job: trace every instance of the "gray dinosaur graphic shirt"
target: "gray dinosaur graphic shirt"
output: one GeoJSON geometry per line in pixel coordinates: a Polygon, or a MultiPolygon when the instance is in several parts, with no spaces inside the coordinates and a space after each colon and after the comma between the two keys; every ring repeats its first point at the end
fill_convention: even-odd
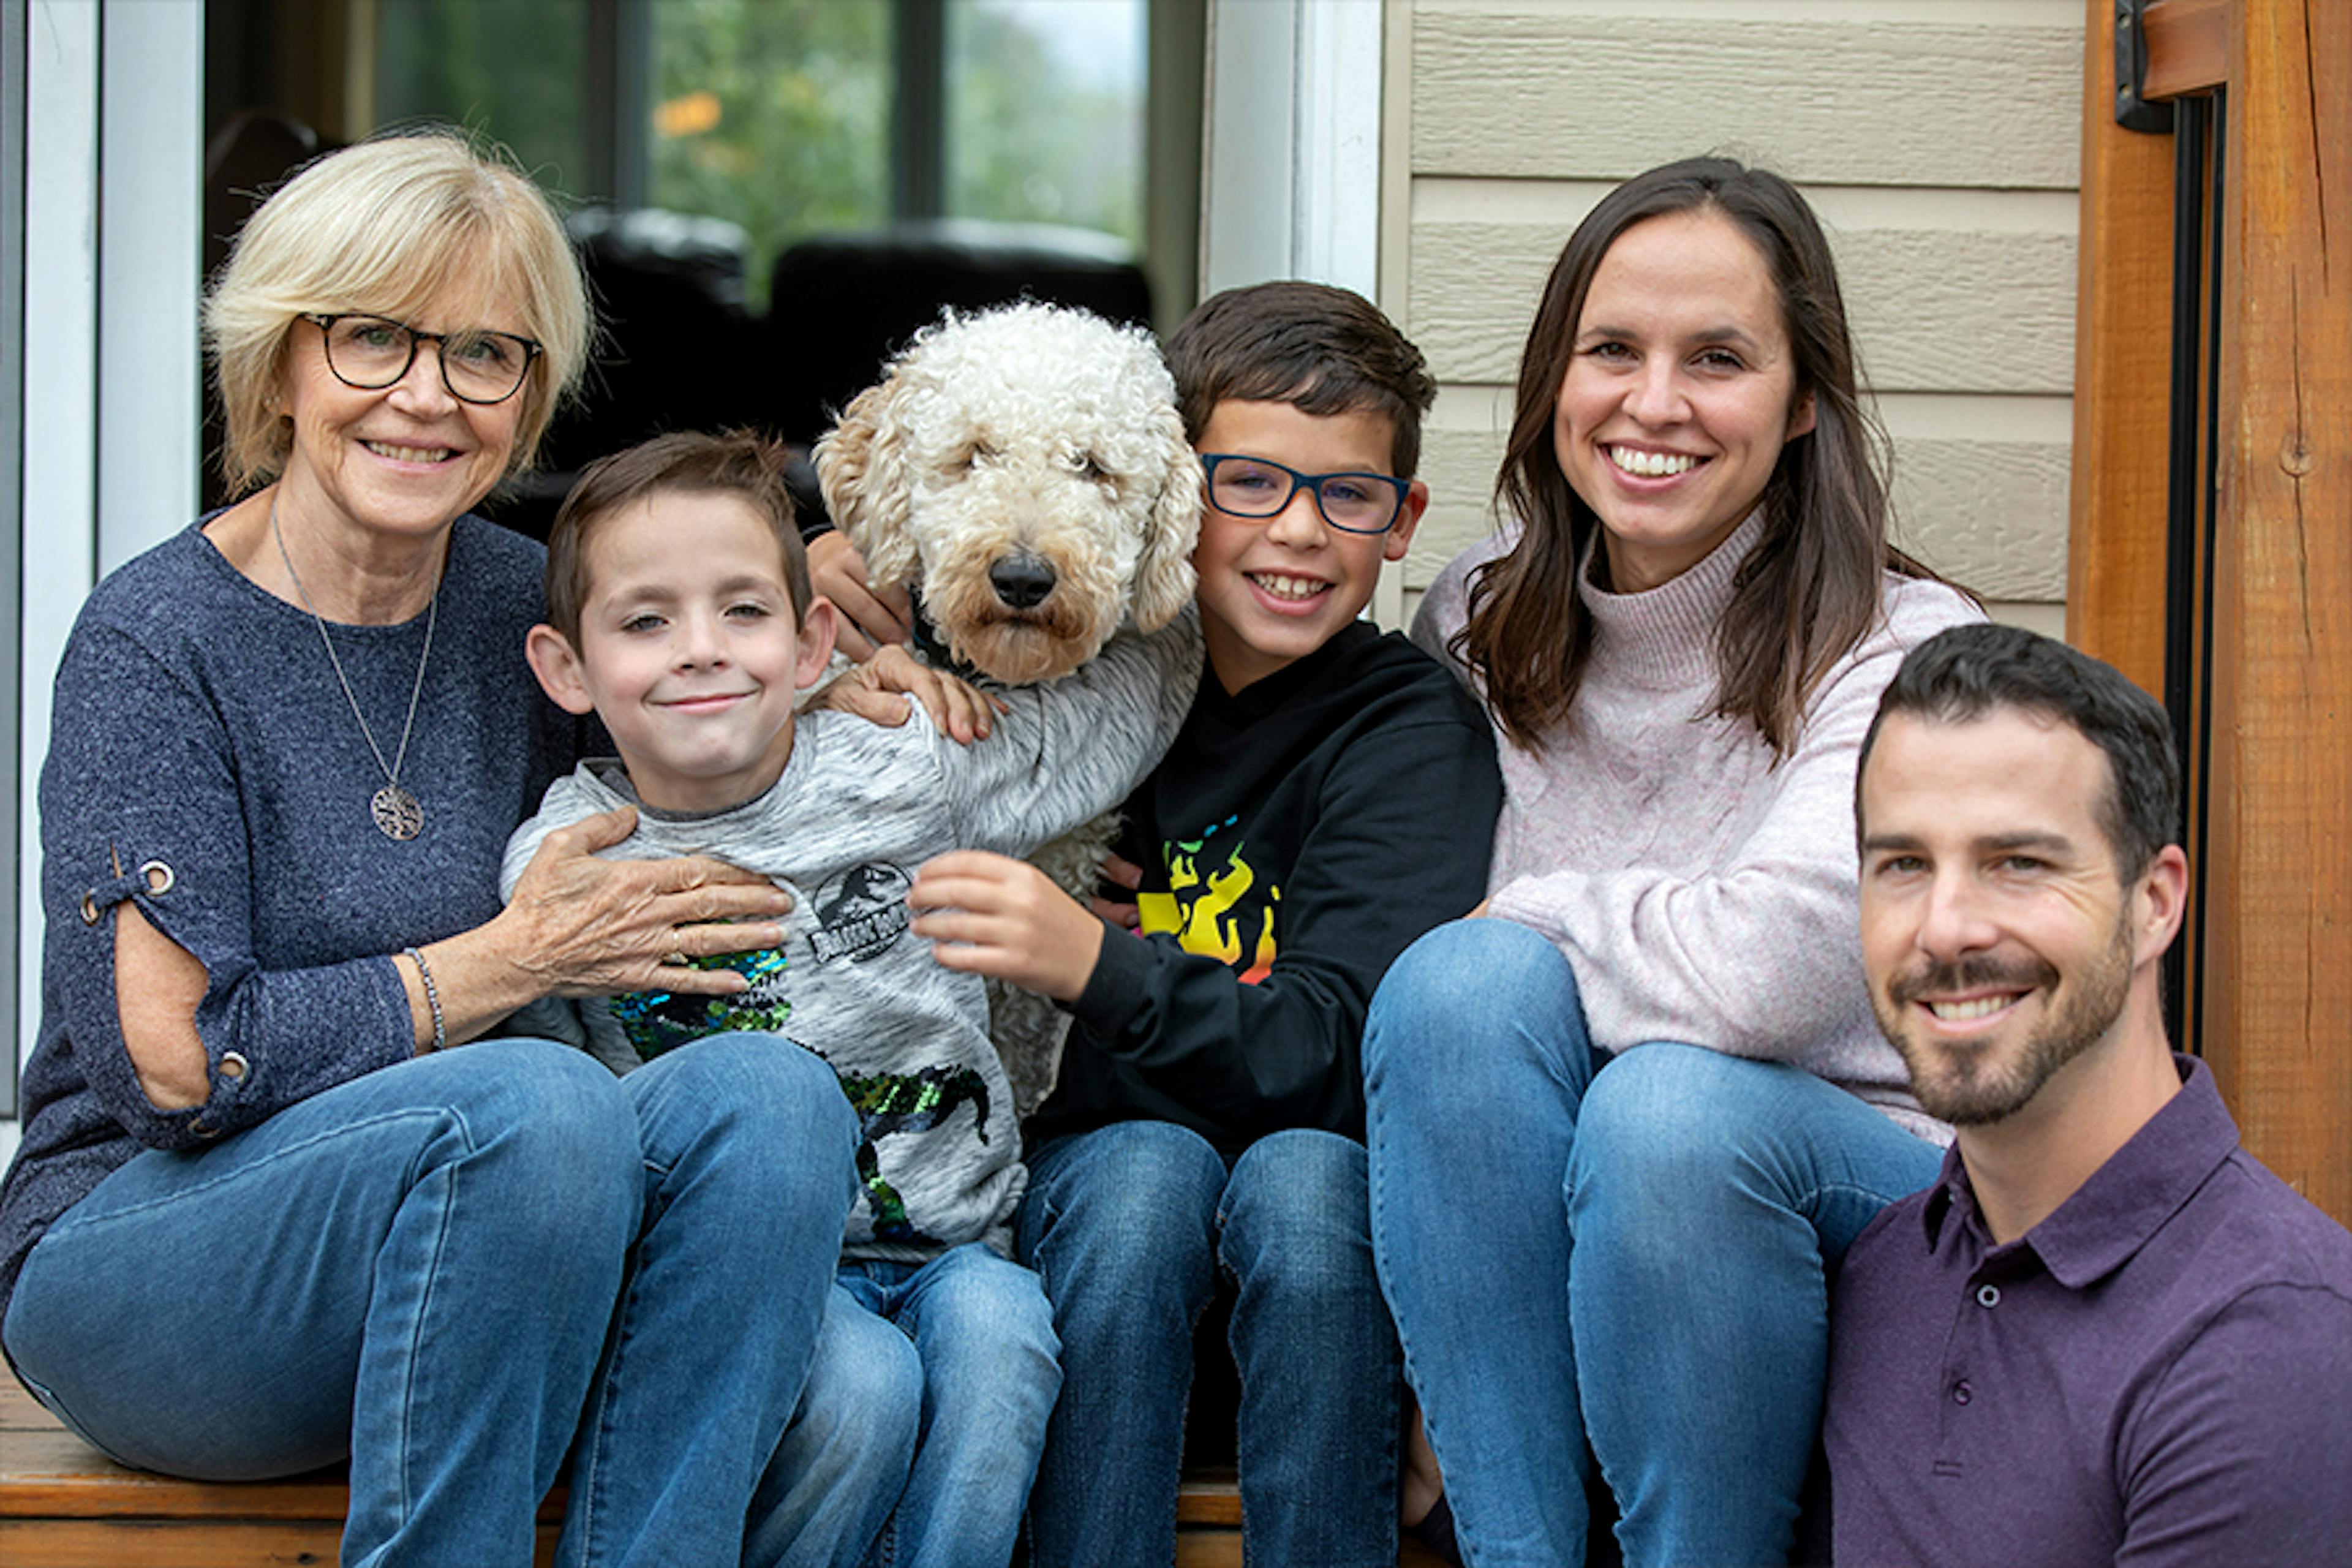
{"type": "Polygon", "coordinates": [[[844,1237],[846,1256],[918,1261],[976,1238],[1009,1254],[1009,1221],[1025,1184],[1012,1090],[990,1037],[983,981],[937,964],[927,942],[911,934],[906,894],[917,868],[932,856],[963,847],[1022,855],[1118,804],[1159,760],[1181,723],[1200,674],[1200,640],[1191,612],[1158,634],[1118,636],[1092,663],[1054,685],[1000,693],[1012,704],[989,738],[966,749],[938,734],[919,713],[898,729],[829,711],[803,714],[783,775],[759,798],[713,814],[667,814],[641,805],[617,759],[592,759],[550,785],[538,814],[509,840],[500,876],[505,898],[548,833],[625,804],[639,806],[638,829],[605,856],[645,859],[702,852],[767,875],[794,896],[782,947],[705,961],[741,970],[751,984],[738,995],[712,999],[656,992],[575,1001],[551,997],[514,1016],[509,1030],[571,1041],[622,1072],[693,1038],[738,1029],[778,1034],[819,1055],[835,1068],[866,1130],[857,1156],[862,1190],[844,1237]]]}

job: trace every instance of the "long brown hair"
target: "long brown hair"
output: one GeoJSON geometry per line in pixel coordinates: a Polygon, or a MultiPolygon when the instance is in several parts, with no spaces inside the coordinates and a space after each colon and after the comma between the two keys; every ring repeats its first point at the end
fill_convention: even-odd
{"type": "Polygon", "coordinates": [[[1584,300],[1604,255],[1624,231],[1651,217],[1696,211],[1717,213],[1740,229],[1766,261],[1780,304],[1796,374],[1791,399],[1812,398],[1814,428],[1787,442],[1762,494],[1763,533],[1740,565],[1717,637],[1717,683],[1711,715],[1751,721],[1779,758],[1794,747],[1806,700],[1835,663],[1870,630],[1880,612],[1883,573],[1933,576],[1887,542],[1886,437],[1860,401],[1855,360],[1830,248],[1808,204],[1781,176],[1718,157],[1667,163],[1627,181],[1604,198],[1570,236],[1549,279],[1521,358],[1514,421],[1496,487],[1497,503],[1523,527],[1515,547],[1475,571],[1467,588],[1467,620],[1448,646],[1478,678],[1495,721],[1512,742],[1529,751],[1569,725],[1593,639],[1574,577],[1601,521],[1567,481],[1554,447],[1553,423],[1584,300]]]}

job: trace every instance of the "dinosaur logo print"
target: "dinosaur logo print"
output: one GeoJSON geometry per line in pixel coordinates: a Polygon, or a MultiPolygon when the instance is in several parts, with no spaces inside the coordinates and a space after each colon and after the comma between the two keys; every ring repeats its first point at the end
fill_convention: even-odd
{"type": "Polygon", "coordinates": [[[770,948],[757,952],[714,955],[691,960],[691,966],[702,970],[734,969],[751,983],[745,991],[730,996],[692,996],[660,991],[646,991],[614,996],[609,1010],[641,1058],[648,1060],[679,1046],[709,1035],[742,1031],[781,1033],[793,1012],[786,992],[790,965],[785,953],[770,948]]]}
{"type": "Polygon", "coordinates": [[[1186,952],[1214,957],[1236,971],[1244,984],[1256,984],[1269,972],[1276,952],[1276,918],[1281,889],[1261,879],[1245,856],[1247,842],[1236,831],[1238,817],[1229,817],[1191,840],[1170,840],[1161,847],[1169,890],[1140,892],[1138,900],[1142,931],[1173,932],[1186,952]]]}
{"type": "Polygon", "coordinates": [[[878,860],[857,865],[822,890],[816,900],[815,913],[819,927],[809,938],[814,959],[822,965],[843,960],[861,963],[887,951],[906,930],[910,919],[905,900],[911,879],[904,868],[878,860]]]}
{"type": "Polygon", "coordinates": [[[971,1103],[976,1110],[976,1130],[982,1143],[988,1142],[990,1095],[985,1080],[971,1068],[941,1065],[926,1068],[912,1075],[838,1073],[842,1088],[860,1119],[863,1136],[856,1156],[856,1170],[867,1194],[875,1239],[897,1243],[925,1244],[934,1241],[911,1225],[903,1198],[879,1172],[878,1141],[896,1132],[926,1132],[942,1124],[959,1107],[971,1103]]]}

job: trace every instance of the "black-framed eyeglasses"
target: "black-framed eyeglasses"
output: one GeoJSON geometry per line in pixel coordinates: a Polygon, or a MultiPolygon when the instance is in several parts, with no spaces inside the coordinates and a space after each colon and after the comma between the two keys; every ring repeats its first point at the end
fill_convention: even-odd
{"type": "Polygon", "coordinates": [[[380,390],[392,386],[406,375],[421,342],[434,342],[444,388],[458,401],[482,405],[501,404],[520,389],[532,363],[543,351],[540,342],[516,334],[481,329],[438,334],[422,331],[397,321],[372,314],[304,312],[303,317],[321,329],[328,367],[340,382],[356,390],[380,390]]]}
{"type": "Polygon", "coordinates": [[[1411,482],[1390,475],[1369,472],[1303,473],[1271,460],[1240,454],[1202,453],[1211,505],[1231,516],[1268,520],[1283,512],[1299,489],[1308,489],[1324,521],[1339,531],[1362,534],[1384,534],[1397,520],[1411,489],[1411,482]]]}

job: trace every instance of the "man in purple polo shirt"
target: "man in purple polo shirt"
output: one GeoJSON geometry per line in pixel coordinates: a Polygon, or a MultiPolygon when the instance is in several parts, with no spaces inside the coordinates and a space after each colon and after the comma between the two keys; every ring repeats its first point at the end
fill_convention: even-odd
{"type": "Polygon", "coordinates": [[[1875,1565],[2313,1564],[2352,1561],[2352,1237],[2246,1154],[2206,1068],[2168,1049],[2159,1011],[2159,962],[2180,925],[2189,877],[2176,833],[2179,785],[2162,709],[2111,668],[2017,628],[1977,625],[1941,633],[1906,659],[1864,744],[1857,785],[1863,945],[1874,1005],[1925,1107],[1958,1130],[1939,1182],[1884,1211],[1848,1251],[1835,1289],[1825,1426],[1834,1557],[1841,1568],[1875,1565]]]}

